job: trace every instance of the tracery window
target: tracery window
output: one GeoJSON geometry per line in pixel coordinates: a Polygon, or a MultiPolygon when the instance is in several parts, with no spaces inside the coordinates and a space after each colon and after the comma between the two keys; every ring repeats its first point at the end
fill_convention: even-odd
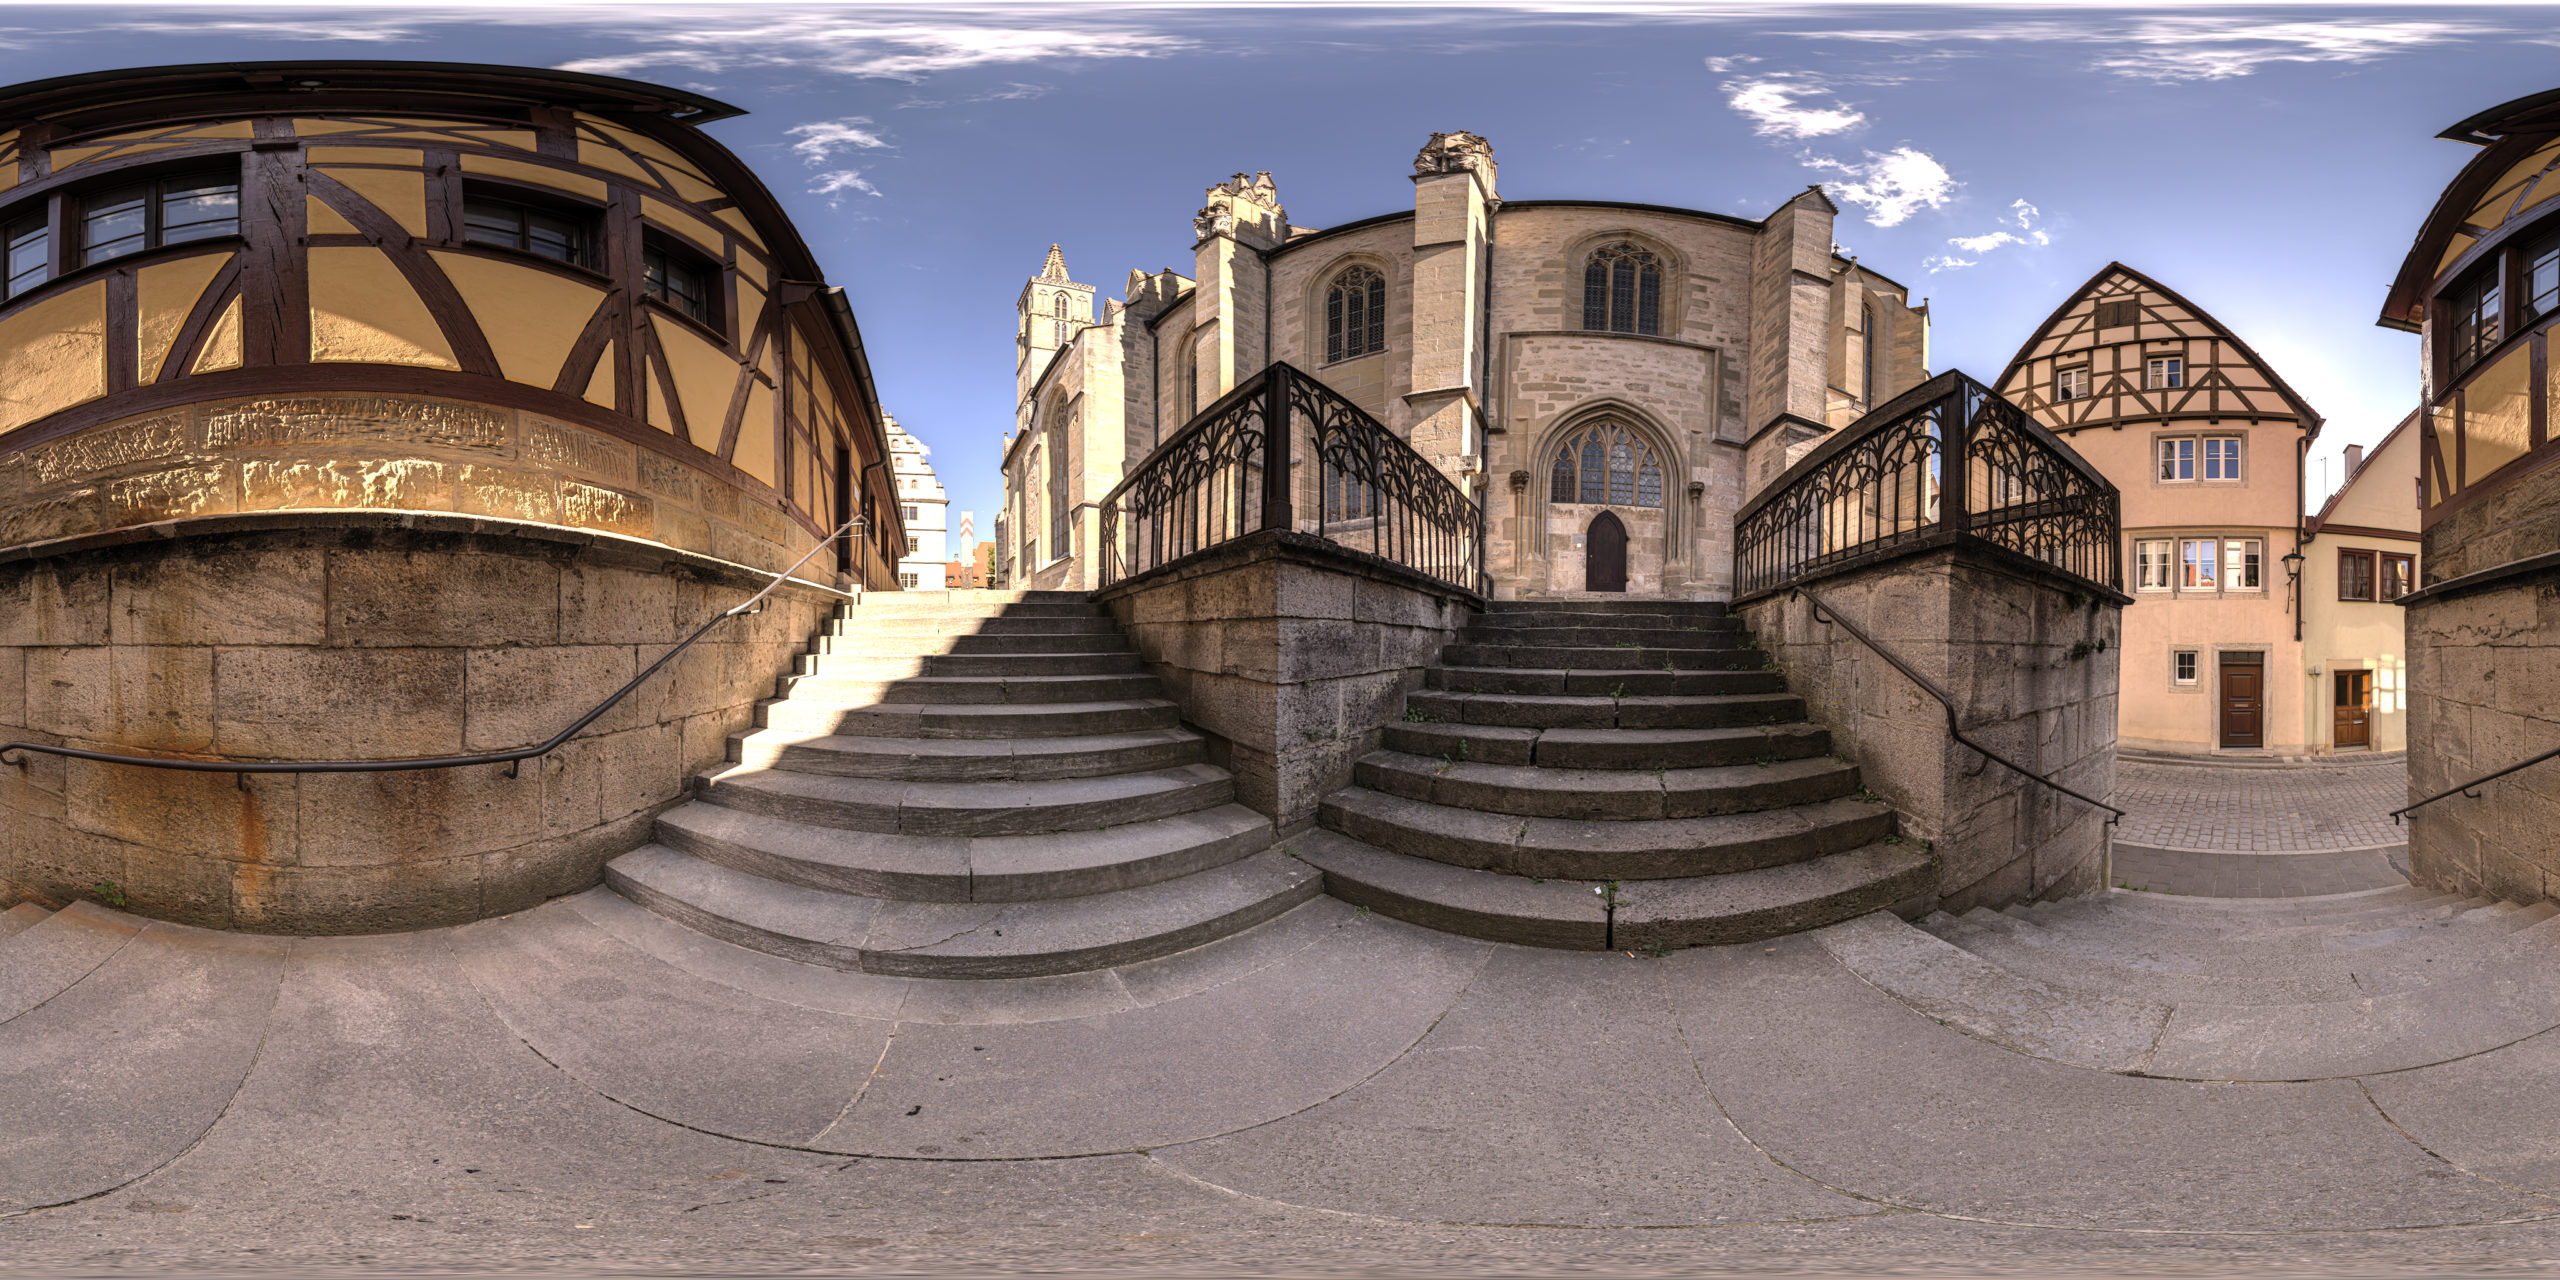
{"type": "Polygon", "coordinates": [[[1067,438],[1069,419],[1061,405],[1056,411],[1050,428],[1047,453],[1051,465],[1047,478],[1050,550],[1053,558],[1067,556],[1070,547],[1069,464],[1070,455],[1067,438]]]}
{"type": "Polygon", "coordinates": [[[1659,259],[1652,253],[1632,243],[1621,242],[1601,248],[1592,255],[1585,268],[1584,330],[1659,335],[1662,274],[1659,259]]]}
{"type": "Polygon", "coordinates": [[[1067,310],[1067,299],[1063,293],[1053,295],[1052,306],[1054,337],[1055,345],[1064,346],[1068,338],[1067,310]]]}
{"type": "Polygon", "coordinates": [[[1337,276],[1326,293],[1326,359],[1329,363],[1385,350],[1385,279],[1378,271],[1357,265],[1337,276]]]}
{"type": "Polygon", "coordinates": [[[1556,450],[1551,478],[1550,501],[1556,503],[1584,503],[1657,508],[1663,506],[1663,465],[1648,443],[1622,424],[1603,420],[1565,439],[1556,450]]]}

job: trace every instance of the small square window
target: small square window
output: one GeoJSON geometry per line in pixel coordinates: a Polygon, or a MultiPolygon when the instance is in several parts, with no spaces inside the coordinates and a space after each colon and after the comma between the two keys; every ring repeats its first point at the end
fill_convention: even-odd
{"type": "Polygon", "coordinates": [[[2407,554],[2383,553],[2379,556],[2380,584],[2380,599],[2387,601],[2399,599],[2414,589],[2414,557],[2407,554]]]}
{"type": "Polygon", "coordinates": [[[2145,375],[2146,389],[2175,389],[2183,386],[2183,360],[2180,356],[2151,357],[2146,362],[2145,375]]]}
{"type": "Polygon", "coordinates": [[[2376,599],[2376,580],[2375,553],[2368,550],[2341,550],[2339,559],[2338,598],[2343,601],[2372,601],[2376,599]]]}
{"type": "Polygon", "coordinates": [[[2056,376],[2054,398],[2057,402],[2084,399],[2090,396],[2089,370],[2085,365],[2058,370],[2056,376]]]}
{"type": "Polygon", "coordinates": [[[913,590],[919,586],[919,575],[915,573],[901,573],[899,577],[902,587],[913,590]]]}
{"type": "Polygon", "coordinates": [[[651,242],[643,246],[643,292],[646,297],[664,304],[705,325],[719,327],[716,284],[720,271],[703,259],[667,245],[651,242]]]}
{"type": "Polygon", "coordinates": [[[2192,438],[2166,438],[2158,441],[2159,457],[2158,479],[2164,482],[2190,481],[2196,477],[2195,464],[2196,441],[2192,438]]]}
{"type": "Polygon", "coordinates": [[[2098,328],[2115,328],[2136,324],[2139,318],[2139,300],[2127,298],[2100,302],[2095,307],[2095,322],[2098,328]]]}
{"type": "Polygon", "coordinates": [[[2207,437],[2202,440],[2204,460],[2203,478],[2209,481],[2237,481],[2241,479],[2242,439],[2238,437],[2207,437]]]}
{"type": "Polygon", "coordinates": [[[2173,652],[2173,680],[2178,685],[2193,685],[2197,683],[2198,663],[2198,652],[2193,650],[2178,650],[2173,652]]]}

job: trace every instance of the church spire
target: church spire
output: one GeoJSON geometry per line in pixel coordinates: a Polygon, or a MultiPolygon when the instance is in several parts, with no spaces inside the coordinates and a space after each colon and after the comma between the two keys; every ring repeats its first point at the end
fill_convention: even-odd
{"type": "Polygon", "coordinates": [[[1066,282],[1070,277],[1064,261],[1061,246],[1054,242],[1049,248],[1042,271],[1037,278],[1043,281],[1066,282]]]}

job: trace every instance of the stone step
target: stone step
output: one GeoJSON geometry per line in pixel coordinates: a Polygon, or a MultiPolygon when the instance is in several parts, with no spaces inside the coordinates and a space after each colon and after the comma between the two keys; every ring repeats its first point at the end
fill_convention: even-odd
{"type": "Polygon", "coordinates": [[[916,656],[931,654],[1080,654],[1129,652],[1129,641],[1118,633],[1005,634],[989,635],[951,634],[882,634],[868,631],[851,635],[821,634],[814,638],[809,652],[821,654],[916,656]]]}
{"type": "Polygon", "coordinates": [[[1327,828],[1385,850],[1462,868],[1549,879],[1646,880],[1728,874],[1805,861],[1887,839],[1894,831],[1895,814],[1881,803],[1846,798],[1759,812],[1687,818],[1619,822],[1512,816],[1451,807],[1354,786],[1329,794],[1319,805],[1319,820],[1327,828]]]}
{"type": "Polygon", "coordinates": [[[1598,696],[1622,700],[1632,697],[1691,697],[1786,692],[1783,674],[1775,671],[1740,671],[1582,670],[1435,666],[1424,670],[1425,688],[1447,692],[1542,696],[1598,696]]]}
{"type": "Polygon", "coordinates": [[[1547,729],[1714,729],[1777,725],[1805,721],[1805,707],[1801,697],[1783,692],[1665,697],[1637,696],[1633,697],[1474,694],[1430,689],[1408,693],[1405,706],[1406,722],[1435,722],[1547,729]]]}
{"type": "Polygon", "coordinates": [[[0,1022],[11,1020],[55,997],[107,962],[150,923],[145,920],[80,900],[37,921],[10,937],[0,949],[0,1022]]]}
{"type": "Polygon", "coordinates": [[[1023,603],[1082,603],[1090,599],[1086,593],[1072,589],[984,588],[949,587],[942,589],[915,589],[875,592],[840,607],[855,608],[876,605],[913,605],[923,607],[943,607],[965,605],[999,605],[1023,603]]]}
{"type": "Polygon", "coordinates": [[[1772,763],[1650,771],[1573,769],[1440,759],[1397,751],[1380,751],[1355,763],[1355,784],[1399,797],[1479,812],[1534,817],[1619,821],[1688,818],[1759,811],[1840,798],[1859,790],[1858,769],[1825,756],[1772,763]]]}
{"type": "Polygon", "coordinates": [[[1665,619],[1666,625],[1621,625],[1615,622],[1592,626],[1525,624],[1480,620],[1469,624],[1460,631],[1458,643],[1569,646],[1612,646],[1629,642],[1664,648],[1727,649],[1754,645],[1738,619],[1722,618],[1683,623],[1665,619]]]}
{"type": "Polygon", "coordinates": [[[2539,972],[2560,971],[2560,917],[2546,917],[2489,942],[2464,947],[2454,954],[2438,954],[2435,948],[2424,946],[2394,948],[2382,953],[2352,957],[2357,985],[2363,994],[2381,994],[2409,991],[2485,969],[2539,972]]]}
{"type": "Polygon", "coordinates": [[[1074,898],[1018,903],[932,903],[886,900],[775,882],[709,863],[655,843],[619,857],[606,866],[606,883],[627,898],[715,938],[806,963],[893,976],[984,979],[1030,977],[1112,967],[1171,954],[1243,931],[1307,901],[1322,891],[1317,870],[1273,850],[1161,883],[1074,898]]]}
{"type": "Polygon", "coordinates": [[[1334,831],[1319,830],[1292,837],[1285,846],[1324,871],[1327,892],[1356,905],[1441,931],[1518,944],[1567,949],[1667,948],[1747,942],[1829,923],[1905,899],[1926,888],[1934,872],[1933,861],[1910,846],[1868,846],[1790,866],[1748,872],[1621,885],[1574,879],[1536,879],[1457,867],[1394,853],[1334,831]]]}
{"type": "Polygon", "coordinates": [[[4,940],[31,927],[47,918],[52,913],[33,903],[20,903],[0,913],[0,940],[4,940]]]}
{"type": "Polygon", "coordinates": [[[1938,915],[1919,923],[1928,931],[2003,968],[2041,982],[2152,1001],[2169,1007],[2188,1000],[2253,1004],[2280,1004],[2353,997],[2360,992],[2348,967],[2321,957],[2301,957],[2302,964],[2291,968],[2273,965],[2245,974],[2205,974],[2163,971],[2149,956],[2082,940],[1978,909],[1957,920],[1938,915]]]}
{"type": "Polygon", "coordinates": [[[2560,908],[2544,902],[2528,906],[2510,902],[2497,902],[2440,920],[2344,934],[2332,933],[2323,940],[2324,949],[2334,954],[2347,955],[2385,949],[2401,954],[2415,948],[2450,955],[2462,953],[2560,914],[2560,908]]]}
{"type": "Polygon", "coordinates": [[[708,775],[697,783],[698,795],[717,805],[813,825],[913,835],[1011,835],[1096,829],[1197,811],[1230,803],[1235,789],[1228,772],[1205,763],[1097,778],[987,782],[925,782],[843,777],[736,766],[708,775]]]}
{"type": "Polygon", "coordinates": [[[1006,605],[948,605],[921,603],[893,604],[867,604],[841,607],[835,616],[840,620],[857,623],[872,620],[931,618],[949,620],[1098,618],[1109,616],[1099,606],[1088,603],[1062,602],[1026,602],[1006,605]]]}
{"type": "Polygon", "coordinates": [[[2046,982],[2014,972],[1880,911],[1820,930],[1814,937],[1851,972],[1926,1016],[1980,1038],[2038,1058],[2096,1070],[2123,1073],[2140,1070],[2171,1013],[2168,1007],[2155,1001],[2088,991],[2046,982]]]}
{"type": "Polygon", "coordinates": [[[1101,675],[923,676],[888,681],[829,676],[785,676],[781,687],[786,698],[810,698],[837,705],[910,704],[956,705],[1027,704],[1145,699],[1161,692],[1155,676],[1143,672],[1101,675]]]}
{"type": "Polygon", "coordinates": [[[2216,951],[2300,951],[2321,949],[2329,938],[2448,918],[2490,904],[2484,899],[2455,899],[2441,903],[2381,908],[2364,913],[2300,922],[2273,917],[2257,924],[2219,919],[2164,917],[2148,909],[2139,894],[2091,895],[2079,900],[2008,909],[2049,927],[2075,927],[2097,934],[2187,944],[2216,951]]]}
{"type": "Polygon", "coordinates": [[[1117,621],[1103,612],[1065,616],[982,614],[919,613],[890,616],[870,615],[858,611],[833,617],[823,629],[823,634],[838,636],[967,636],[989,638],[1022,636],[1119,635],[1117,621]]]}
{"type": "Polygon", "coordinates": [[[988,739],[1007,737],[1069,737],[1124,733],[1175,727],[1180,721],[1179,707],[1167,699],[1151,697],[1046,703],[957,705],[908,703],[892,704],[833,702],[812,695],[757,703],[756,725],[789,731],[907,738],[988,739]]]}
{"type": "Polygon", "coordinates": [[[922,836],[844,830],[697,802],[680,806],[657,818],[657,842],[706,862],[781,883],[881,899],[951,902],[1035,901],[1117,891],[1165,881],[1234,862],[1269,847],[1272,835],[1270,820],[1236,804],[1087,831],[1008,836],[922,836]]]}
{"type": "Polygon", "coordinates": [[[2111,919],[2092,914],[2058,917],[2012,909],[1996,916],[1982,911],[1967,913],[1967,923],[1987,923],[2036,946],[2066,951],[2119,966],[2216,979],[2296,978],[2315,985],[2333,979],[2350,981],[2350,994],[2424,985],[2430,972],[2466,969],[2508,935],[2523,932],[2560,911],[2510,910],[2485,914],[2461,928],[2432,928],[2379,945],[2341,948],[2318,926],[2294,926],[2251,933],[2166,929],[2143,919],[2111,919]]]}
{"type": "Polygon", "coordinates": [[[761,729],[730,736],[728,760],[741,765],[844,777],[925,781],[985,781],[1067,779],[1167,768],[1200,762],[1206,741],[1189,729],[1167,728],[1121,734],[979,739],[872,737],[761,729]]]}
{"type": "Polygon", "coordinates": [[[1728,616],[1729,609],[1725,602],[1636,597],[1620,600],[1577,597],[1569,599],[1541,600],[1496,600],[1488,603],[1483,616],[1508,621],[1516,616],[1549,617],[1577,614],[1612,616],[1656,614],[1688,618],[1728,616]]]}
{"type": "Polygon", "coordinates": [[[1124,652],[999,654],[954,654],[830,653],[797,655],[794,673],[800,677],[823,680],[883,681],[931,677],[992,677],[1003,678],[1135,674],[1145,671],[1136,653],[1124,652]]]}
{"type": "Polygon", "coordinates": [[[1760,650],[1738,646],[1677,648],[1631,644],[1586,646],[1474,643],[1455,643],[1444,647],[1439,661],[1452,667],[1503,668],[1584,671],[1738,671],[1763,669],[1764,657],[1760,650]]]}
{"type": "Polygon", "coordinates": [[[1385,748],[1436,758],[1448,758],[1494,764],[1535,765],[1566,769],[1635,770],[1692,768],[1755,763],[1763,759],[1792,760],[1824,755],[1832,749],[1829,734],[1823,727],[1801,722],[1770,726],[1694,729],[1545,729],[1450,723],[1399,721],[1387,725],[1382,736],[1385,748]]]}
{"type": "Polygon", "coordinates": [[[2467,900],[2465,895],[2438,894],[2406,885],[2383,889],[2299,899],[2269,898],[2225,899],[2156,894],[2118,890],[2034,906],[2037,911],[2067,912],[2103,903],[2108,911],[2148,918],[2176,927],[2220,927],[2253,929],[2276,925],[2386,917],[2395,912],[2419,912],[2467,900]]]}

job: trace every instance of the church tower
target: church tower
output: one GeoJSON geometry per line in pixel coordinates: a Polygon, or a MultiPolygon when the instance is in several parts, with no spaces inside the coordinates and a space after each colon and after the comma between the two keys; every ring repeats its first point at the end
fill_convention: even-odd
{"type": "Polygon", "coordinates": [[[1079,330],[1092,324],[1095,286],[1070,281],[1060,245],[1052,243],[1040,274],[1028,281],[1017,302],[1017,400],[1027,394],[1056,351],[1065,346],[1079,330]]]}

